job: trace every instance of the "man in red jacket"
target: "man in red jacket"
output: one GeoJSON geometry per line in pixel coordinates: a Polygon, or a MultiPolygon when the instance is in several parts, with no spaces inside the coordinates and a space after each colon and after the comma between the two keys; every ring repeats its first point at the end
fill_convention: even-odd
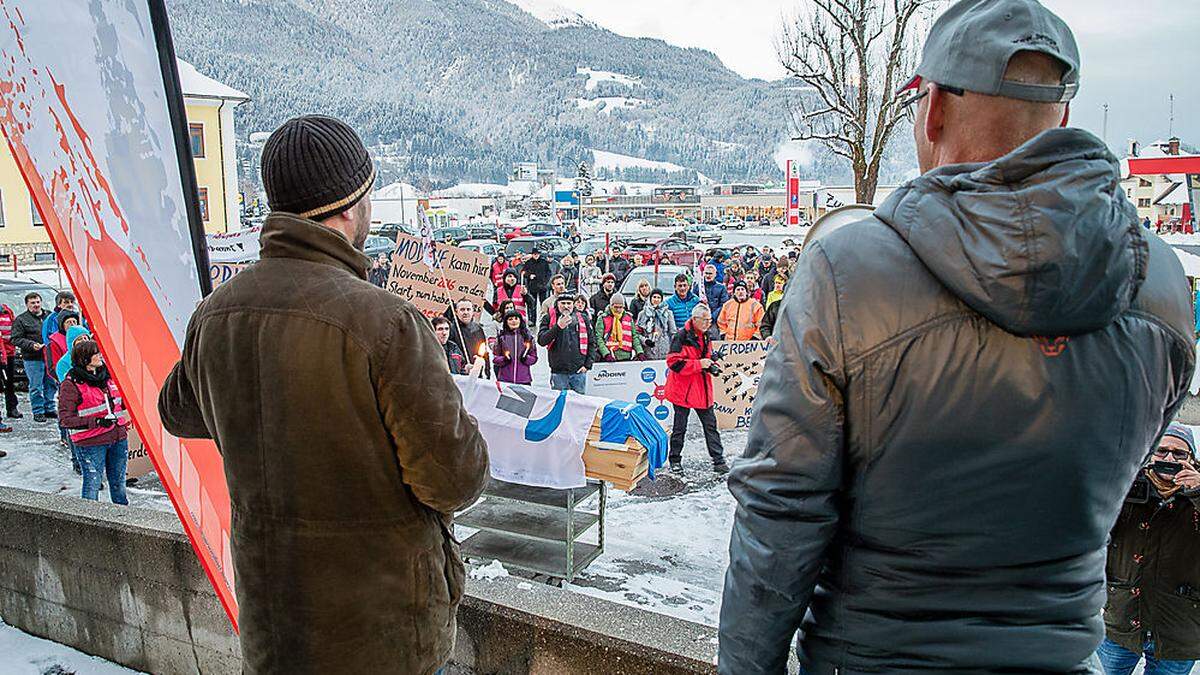
{"type": "Polygon", "coordinates": [[[15,314],[7,304],[0,304],[0,374],[2,374],[5,403],[5,410],[9,418],[18,418],[22,417],[18,410],[18,399],[15,391],[16,363],[16,351],[12,339],[13,322],[15,318],[15,314]]]}
{"type": "Polygon", "coordinates": [[[694,410],[702,425],[708,451],[713,463],[713,470],[718,474],[727,474],[728,470],[715,416],[712,377],[714,365],[710,338],[707,333],[712,324],[711,312],[707,305],[699,304],[692,309],[691,318],[673,338],[667,359],[666,399],[672,403],[674,410],[673,426],[670,441],[669,459],[671,473],[682,472],[681,456],[690,412],[694,410]]]}

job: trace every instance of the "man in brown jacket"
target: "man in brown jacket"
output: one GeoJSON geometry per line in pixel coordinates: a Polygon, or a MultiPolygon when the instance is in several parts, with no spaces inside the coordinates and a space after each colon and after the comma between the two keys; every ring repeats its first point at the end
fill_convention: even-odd
{"type": "Polygon", "coordinates": [[[456,609],[463,593],[464,571],[451,528],[451,514],[476,500],[488,476],[487,447],[448,372],[445,357],[425,319],[410,304],[366,281],[370,260],[362,251],[370,220],[368,193],[374,181],[374,165],[357,135],[344,122],[309,115],[288,121],[270,137],[263,150],[262,173],[272,212],[263,225],[261,259],[202,301],[189,324],[182,357],[161,391],[159,409],[167,430],[178,437],[213,438],[222,455],[232,503],[233,553],[244,669],[248,673],[394,673],[429,675],[447,663],[454,642],[456,609]]]}

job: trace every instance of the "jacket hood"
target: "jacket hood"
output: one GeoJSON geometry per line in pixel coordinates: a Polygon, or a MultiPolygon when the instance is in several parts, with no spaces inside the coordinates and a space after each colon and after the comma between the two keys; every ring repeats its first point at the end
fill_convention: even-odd
{"type": "Polygon", "coordinates": [[[66,343],[68,350],[72,349],[75,340],[82,336],[92,336],[89,330],[80,326],[73,326],[66,331],[66,343]]]}
{"type": "Polygon", "coordinates": [[[1119,163],[1099,138],[1079,129],[1054,129],[1042,133],[996,162],[942,166],[904,185],[876,210],[875,215],[899,234],[934,276],[965,304],[1009,332],[1023,336],[1038,335],[1055,336],[1085,333],[1107,326],[1131,305],[1146,275],[1148,248],[1134,208],[1120,188],[1119,163]]]}

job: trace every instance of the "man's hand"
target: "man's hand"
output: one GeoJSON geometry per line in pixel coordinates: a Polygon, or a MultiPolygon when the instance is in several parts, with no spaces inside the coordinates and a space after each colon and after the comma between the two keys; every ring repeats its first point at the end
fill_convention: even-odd
{"type": "Polygon", "coordinates": [[[572,317],[568,314],[564,314],[559,316],[557,322],[557,326],[561,329],[565,329],[571,325],[572,321],[572,317]]]}
{"type": "Polygon", "coordinates": [[[580,367],[578,371],[577,370],[577,374],[582,374],[587,372],[587,371],[586,367],[580,367]]]}
{"type": "Polygon", "coordinates": [[[45,345],[42,343],[34,343],[35,349],[37,350],[41,350],[45,348],[45,345]]]}
{"type": "Polygon", "coordinates": [[[706,370],[712,366],[714,360],[706,358],[700,359],[700,364],[701,368],[706,370]]]}
{"type": "Polygon", "coordinates": [[[1173,477],[1174,483],[1188,490],[1192,490],[1200,488],[1200,473],[1195,468],[1185,464],[1183,469],[1173,477]]]}

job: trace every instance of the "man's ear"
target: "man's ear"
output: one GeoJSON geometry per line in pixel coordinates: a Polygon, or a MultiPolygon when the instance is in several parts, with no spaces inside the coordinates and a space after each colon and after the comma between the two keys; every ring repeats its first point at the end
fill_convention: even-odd
{"type": "Polygon", "coordinates": [[[1070,117],[1070,105],[1069,103],[1065,106],[1064,113],[1062,119],[1060,123],[1060,127],[1064,128],[1068,126],[1070,117]]]}
{"type": "Polygon", "coordinates": [[[938,142],[941,138],[944,122],[944,112],[945,95],[935,82],[929,82],[928,87],[929,94],[925,103],[927,107],[924,119],[924,129],[927,141],[931,144],[938,142]]]}

